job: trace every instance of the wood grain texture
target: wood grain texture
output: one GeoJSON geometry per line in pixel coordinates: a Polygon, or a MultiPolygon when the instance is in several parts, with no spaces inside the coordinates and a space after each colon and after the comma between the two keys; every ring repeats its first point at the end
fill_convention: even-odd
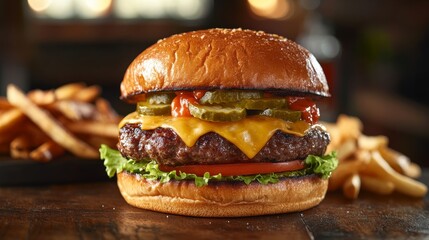
{"type": "MultiPolygon", "coordinates": [[[[44,186],[0,187],[0,239],[183,239],[332,239],[365,239],[369,238],[398,239],[410,238],[417,239],[429,239],[429,196],[422,199],[411,198],[397,194],[389,196],[378,196],[363,192],[359,199],[352,201],[346,199],[339,193],[328,193],[325,200],[317,207],[301,212],[277,215],[241,218],[197,218],[165,214],[138,209],[126,204],[120,194],[114,181],[103,182],[48,185],[44,186]]],[[[429,169],[425,169],[421,181],[427,184],[429,180],[429,169]]]]}
{"type": "Polygon", "coordinates": [[[8,156],[0,156],[0,187],[11,186],[33,186],[47,184],[58,184],[84,182],[104,181],[108,179],[105,171],[105,167],[100,162],[100,160],[77,159],[76,157],[69,155],[64,155],[52,161],[44,163],[38,162],[32,160],[16,159],[12,159],[8,156]]]}

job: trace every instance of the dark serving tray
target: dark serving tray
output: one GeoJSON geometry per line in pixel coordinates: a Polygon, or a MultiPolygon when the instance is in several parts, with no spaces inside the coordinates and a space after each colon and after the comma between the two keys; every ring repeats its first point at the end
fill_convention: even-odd
{"type": "Polygon", "coordinates": [[[109,180],[104,167],[102,160],[96,160],[80,159],[73,156],[65,156],[46,163],[42,163],[30,160],[14,159],[8,156],[0,156],[0,186],[25,185],[58,184],[57,183],[89,182],[98,181],[105,181],[109,180]]]}

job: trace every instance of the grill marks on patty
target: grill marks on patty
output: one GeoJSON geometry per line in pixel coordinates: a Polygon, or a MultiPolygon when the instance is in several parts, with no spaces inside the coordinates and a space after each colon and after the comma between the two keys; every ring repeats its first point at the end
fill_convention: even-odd
{"type": "Polygon", "coordinates": [[[140,124],[126,124],[120,130],[118,148],[123,156],[129,158],[139,161],[149,159],[156,160],[159,164],[172,166],[198,164],[216,164],[262,162],[282,162],[300,159],[305,159],[309,154],[316,155],[323,155],[330,140],[329,134],[319,127],[312,127],[303,138],[277,131],[255,157],[250,159],[239,149],[235,145],[216,133],[212,132],[205,134],[198,139],[194,146],[188,147],[176,133],[172,129],[166,128],[157,128],[153,130],[142,130],[140,124]]]}

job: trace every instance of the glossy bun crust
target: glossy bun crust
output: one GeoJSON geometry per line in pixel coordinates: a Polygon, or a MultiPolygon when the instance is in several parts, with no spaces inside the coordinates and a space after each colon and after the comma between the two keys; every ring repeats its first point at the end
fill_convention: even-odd
{"type": "Polygon", "coordinates": [[[252,183],[249,185],[239,182],[211,182],[209,186],[196,187],[193,181],[171,181],[167,183],[161,183],[158,181],[151,181],[126,172],[122,172],[117,175],[118,179],[118,186],[121,193],[124,198],[129,204],[139,208],[173,214],[202,217],[237,217],[285,213],[305,210],[319,204],[323,199],[326,193],[328,184],[328,180],[320,178],[314,175],[294,178],[286,178],[275,184],[269,184],[265,185],[257,183],[252,183]]]}
{"type": "Polygon", "coordinates": [[[330,96],[326,78],[320,65],[312,54],[294,42],[281,36],[248,30],[234,29],[209,29],[174,35],[159,41],[138,55],[128,68],[121,84],[121,98],[131,102],[135,101],[137,96],[141,93],[171,90],[222,89],[261,89],[289,94],[311,94],[319,96],[330,96]]]}

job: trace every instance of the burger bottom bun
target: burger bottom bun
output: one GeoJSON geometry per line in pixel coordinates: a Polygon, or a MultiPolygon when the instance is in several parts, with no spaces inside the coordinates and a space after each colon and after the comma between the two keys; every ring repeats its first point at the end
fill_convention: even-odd
{"type": "Polygon", "coordinates": [[[131,205],[139,208],[173,214],[202,217],[236,217],[275,214],[299,211],[308,209],[317,205],[323,200],[327,190],[328,180],[312,175],[301,177],[283,179],[277,183],[264,185],[254,182],[248,185],[241,182],[211,182],[208,186],[197,187],[192,180],[182,181],[171,181],[167,183],[161,183],[158,181],[147,180],[136,174],[131,174],[124,171],[117,175],[117,181],[120,192],[126,201],[131,205]]]}

